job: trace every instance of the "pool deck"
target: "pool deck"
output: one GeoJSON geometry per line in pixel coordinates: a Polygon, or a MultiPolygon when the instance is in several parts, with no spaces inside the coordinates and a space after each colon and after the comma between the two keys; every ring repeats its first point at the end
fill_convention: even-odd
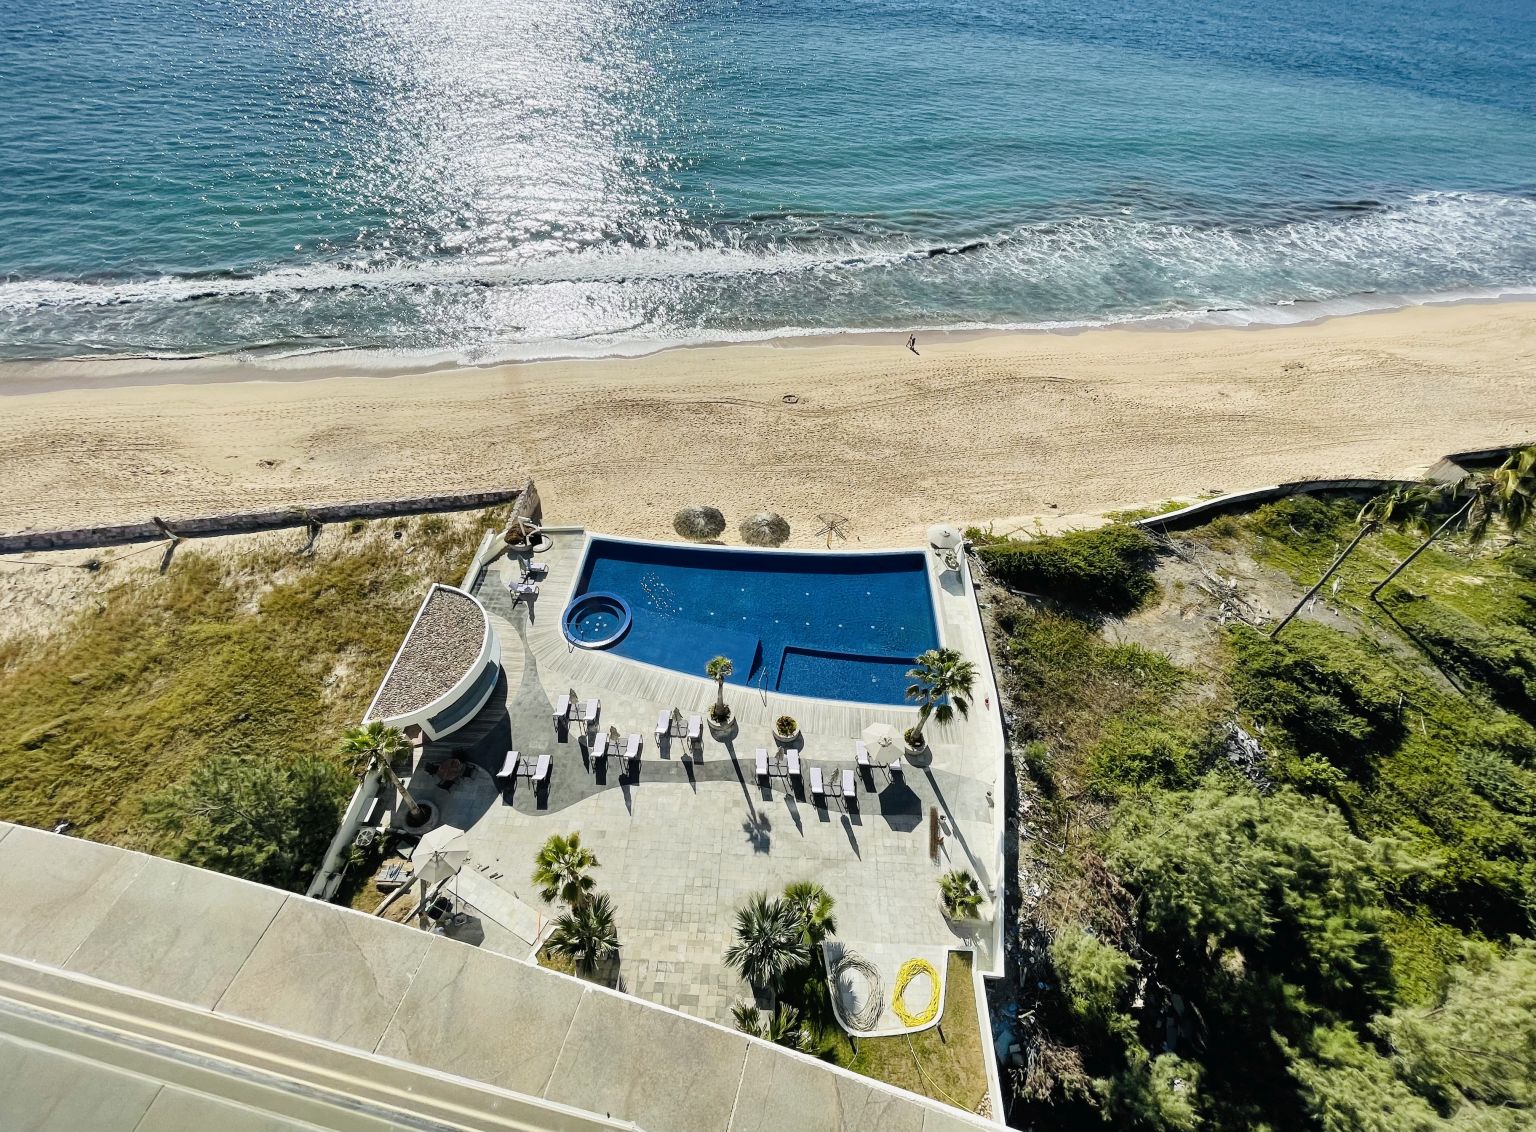
{"type": "Polygon", "coordinates": [[[501,642],[503,679],[476,718],[427,752],[431,761],[453,748],[466,748],[481,771],[444,792],[419,770],[411,786],[442,807],[444,822],[466,829],[472,856],[459,883],[461,895],[492,922],[482,945],[526,957],[555,910],[542,903],[528,878],[536,851],[549,834],[577,830],[601,860],[595,879],[616,903],[621,950],[620,986],[631,994],[728,1024],[730,1003],[749,991],[723,962],[735,910],[754,890],[776,890],[792,880],[816,879],[837,899],[838,937],[856,948],[860,942],[976,948],[978,968],[987,973],[1000,965],[991,906],[980,924],[961,931],[943,918],[937,895],[937,877],[952,867],[968,867],[990,892],[1000,874],[1003,741],[990,665],[968,573],[949,571],[929,555],[941,641],[977,663],[979,677],[970,719],[928,728],[932,758],[896,777],[878,769],[858,780],[857,806],[812,803],[806,788],[775,777],[766,789],[755,780],[754,749],[773,751],[772,721],[786,713],[800,721],[802,768],[854,769],[854,743],[870,723],[887,722],[902,730],[915,720],[915,710],[803,698],[726,685],[737,732],[722,741],[705,732],[700,750],[685,752],[683,739],[659,748],[654,731],[660,709],[705,714],[715,698],[713,682],[568,644],[561,629],[561,617],[577,582],[588,534],[580,529],[546,530],[554,545],[536,558],[549,567],[533,605],[513,605],[505,585],[520,574],[517,559],[478,560],[468,588],[487,609],[501,642]],[[553,702],[570,688],[602,701],[599,726],[642,735],[640,770],[631,778],[617,758],[593,768],[579,725],[558,736],[552,723],[553,702]],[[490,777],[508,749],[552,758],[551,782],[539,792],[521,780],[513,790],[499,790],[490,777]],[[929,860],[927,812],[936,806],[945,832],[937,863],[929,860]]]}

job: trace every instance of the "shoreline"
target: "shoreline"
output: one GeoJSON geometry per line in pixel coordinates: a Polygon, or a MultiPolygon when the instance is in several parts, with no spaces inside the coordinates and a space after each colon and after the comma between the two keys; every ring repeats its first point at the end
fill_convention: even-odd
{"type": "Polygon", "coordinates": [[[701,346],[634,357],[530,362],[354,380],[342,371],[274,379],[31,388],[6,397],[0,420],[0,530],[91,525],[231,510],[495,489],[531,476],[539,483],[549,520],[619,535],[671,538],[671,514],[688,503],[721,506],[731,525],[758,509],[780,511],[792,525],[791,546],[812,547],[820,513],[850,516],[848,550],[915,544],[934,520],[1025,527],[1160,500],[1307,478],[1404,475],[1449,452],[1536,440],[1536,302],[1495,302],[1416,307],[1301,325],[1166,335],[1121,328],[1079,334],[1005,333],[919,338],[920,357],[905,351],[904,334],[820,344],[701,346]]]}
{"type": "Polygon", "coordinates": [[[1512,287],[1494,290],[1406,295],[1358,295],[1322,301],[1302,300],[1260,308],[1175,312],[1107,321],[1064,324],[1010,324],[904,329],[847,329],[783,328],[757,336],[664,340],[632,339],[612,343],[598,352],[525,353],[549,346],[550,342],[506,344],[498,356],[472,361],[459,349],[402,350],[367,346],[308,349],[286,353],[232,352],[170,356],[120,355],[0,360],[0,398],[77,389],[109,389],[161,385],[194,385],[240,382],[296,382],[344,378],[377,379],[460,371],[485,371],[503,366],[635,360],[673,352],[743,348],[812,349],[831,347],[904,345],[908,334],[915,332],[923,343],[963,343],[1013,335],[1071,337],[1109,332],[1176,334],[1228,331],[1262,332],[1319,325],[1336,320],[1448,307],[1536,303],[1536,288],[1512,287]],[[1260,319],[1256,313],[1301,312],[1303,317],[1260,319]]]}

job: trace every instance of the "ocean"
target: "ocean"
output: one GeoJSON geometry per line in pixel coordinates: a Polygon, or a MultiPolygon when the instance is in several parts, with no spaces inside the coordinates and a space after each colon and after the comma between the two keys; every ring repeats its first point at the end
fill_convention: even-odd
{"type": "Polygon", "coordinates": [[[477,363],[850,330],[1280,322],[1437,299],[1536,294],[1536,7],[1527,0],[1226,0],[920,0],[5,0],[0,29],[0,359],[238,354],[256,357],[366,348],[477,363]]]}

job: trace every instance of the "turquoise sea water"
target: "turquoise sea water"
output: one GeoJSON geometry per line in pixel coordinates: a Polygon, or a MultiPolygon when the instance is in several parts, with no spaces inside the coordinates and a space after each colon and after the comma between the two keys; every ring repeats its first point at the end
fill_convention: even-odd
{"type": "Polygon", "coordinates": [[[1529,0],[1229,0],[742,1],[606,0],[8,0],[0,27],[0,358],[376,348],[449,353],[466,361],[633,348],[638,343],[749,338],[787,331],[1079,325],[1146,319],[1264,322],[1439,296],[1536,293],[1536,12],[1529,0]]]}

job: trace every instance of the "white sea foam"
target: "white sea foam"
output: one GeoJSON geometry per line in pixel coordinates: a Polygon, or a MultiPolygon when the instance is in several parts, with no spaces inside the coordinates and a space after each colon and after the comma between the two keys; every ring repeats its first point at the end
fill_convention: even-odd
{"type": "MultiPolygon", "coordinates": [[[[581,324],[486,320],[487,325],[526,325],[526,329],[466,346],[423,351],[468,365],[520,358],[638,353],[678,345],[889,329],[968,330],[991,329],[1069,330],[1108,325],[1190,326],[1275,324],[1429,302],[1536,295],[1536,199],[1490,193],[1439,192],[1278,224],[1242,227],[1178,224],[1121,215],[1022,225],[956,246],[889,235],[749,247],[738,228],[728,244],[602,249],[493,262],[475,258],[379,264],[323,264],[275,269],[246,277],[167,277],[126,281],[18,280],[0,283],[0,318],[148,307],[147,314],[205,301],[214,319],[226,303],[298,296],[344,302],[349,291],[410,295],[421,289],[509,295],[514,303],[564,309],[585,295],[624,301],[591,303],[597,313],[581,324]],[[699,312],[678,324],[645,313],[668,302],[699,312]],[[971,319],[911,312],[961,312],[980,293],[992,309],[971,319]],[[548,286],[567,288],[547,302],[525,298],[548,286]]],[[[293,355],[328,350],[325,341],[301,335],[264,352],[293,355]]]]}

